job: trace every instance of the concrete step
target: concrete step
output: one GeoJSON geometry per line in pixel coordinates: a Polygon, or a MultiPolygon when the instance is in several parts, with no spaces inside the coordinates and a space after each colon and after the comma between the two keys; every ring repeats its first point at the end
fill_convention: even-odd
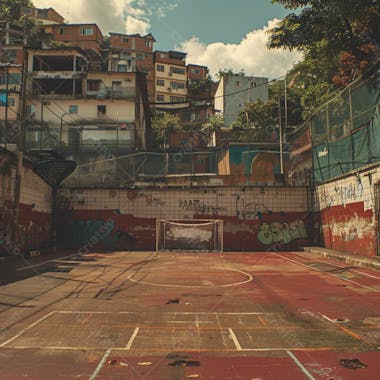
{"type": "Polygon", "coordinates": [[[371,257],[361,256],[349,253],[338,251],[336,251],[322,247],[303,247],[303,250],[306,252],[314,253],[324,257],[335,259],[349,264],[353,264],[357,266],[371,268],[371,269],[380,270],[380,257],[371,257]]]}

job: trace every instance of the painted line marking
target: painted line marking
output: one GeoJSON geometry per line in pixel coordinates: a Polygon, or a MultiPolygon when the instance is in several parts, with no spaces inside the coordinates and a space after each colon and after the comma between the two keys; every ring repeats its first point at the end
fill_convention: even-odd
{"type": "Polygon", "coordinates": [[[370,343],[369,342],[359,335],[355,333],[346,327],[341,325],[337,323],[332,319],[323,314],[321,314],[322,317],[341,330],[347,334],[357,339],[366,343],[370,343]]]}
{"type": "MultiPolygon", "coordinates": [[[[17,271],[22,271],[34,268],[40,266],[50,263],[55,262],[60,262],[57,260],[60,260],[73,257],[75,256],[79,256],[78,253],[62,257],[55,259],[49,260],[38,264],[26,266],[27,267],[18,268],[17,271]]],[[[79,261],[76,263],[80,263],[79,261]]]]}
{"type": "Polygon", "coordinates": [[[267,326],[267,322],[266,321],[262,316],[263,315],[258,315],[257,317],[263,326],[267,326]]]}
{"type": "MultiPolygon", "coordinates": [[[[311,347],[279,348],[275,347],[273,348],[254,348],[248,349],[242,348],[240,352],[270,352],[285,351],[289,350],[294,351],[327,351],[336,350],[340,348],[328,347],[327,348],[315,347],[316,348],[311,347]]],[[[95,351],[104,350],[104,347],[75,347],[77,346],[70,347],[64,346],[60,347],[54,346],[27,346],[23,345],[18,346],[14,346],[10,345],[12,346],[0,347],[0,349],[18,349],[22,350],[29,349],[36,349],[59,350],[91,350],[95,351]]],[[[236,348],[232,349],[205,349],[183,348],[177,349],[176,347],[176,352],[237,352],[236,348]]],[[[156,352],[163,352],[167,351],[167,348],[160,348],[135,348],[130,351],[137,352],[143,352],[147,351],[156,352]]],[[[111,349],[114,351],[126,351],[126,347],[112,347],[111,349]]],[[[359,347],[348,347],[348,349],[357,350],[359,347]]]]}
{"type": "Polygon", "coordinates": [[[19,337],[27,331],[34,327],[35,326],[39,323],[48,318],[53,314],[56,313],[53,311],[49,313],[40,318],[39,319],[28,326],[20,331],[20,332],[11,338],[4,342],[0,344],[0,348],[1,347],[7,346],[6,345],[19,337]]]}
{"type": "Polygon", "coordinates": [[[316,271],[325,275],[328,275],[335,278],[339,279],[343,281],[349,282],[361,287],[365,288],[374,292],[378,292],[380,291],[376,289],[359,283],[348,279],[345,279],[331,273],[325,272],[322,271],[318,269],[299,262],[295,260],[293,260],[285,256],[283,256],[274,252],[269,252],[272,254],[282,258],[288,261],[302,266],[312,270],[316,271]]]}
{"type": "Polygon", "coordinates": [[[97,376],[101,370],[105,363],[107,359],[110,355],[112,350],[112,348],[109,348],[105,353],[102,358],[97,367],[89,379],[90,380],[95,380],[97,376]]]}
{"type": "MultiPolygon", "coordinates": [[[[152,311],[154,312],[149,312],[149,314],[174,315],[236,315],[234,316],[241,315],[267,315],[280,314],[275,312],[156,312],[152,311]]],[[[135,312],[121,311],[117,312],[97,311],[72,311],[54,311],[54,313],[67,314],[138,314],[142,314],[139,312],[135,312]]]]}
{"type": "Polygon", "coordinates": [[[125,348],[126,350],[130,350],[136,337],[138,333],[140,328],[138,327],[136,327],[131,336],[125,348]]]}
{"type": "Polygon", "coordinates": [[[306,376],[309,380],[316,380],[310,373],[303,365],[298,359],[290,350],[286,350],[286,352],[292,359],[301,370],[306,376]]]}
{"type": "Polygon", "coordinates": [[[231,338],[233,341],[237,350],[240,351],[242,351],[242,348],[239,341],[237,337],[232,329],[233,328],[229,328],[228,330],[231,338]]]}
{"type": "MultiPolygon", "coordinates": [[[[341,269],[345,269],[350,271],[358,273],[362,275],[370,277],[376,279],[380,279],[380,277],[372,275],[359,271],[355,269],[351,269],[350,267],[344,267],[331,263],[328,261],[324,261],[323,259],[313,258],[313,260],[333,266],[341,269]]],[[[291,252],[293,255],[307,259],[310,259],[310,256],[305,256],[291,252]]]]}
{"type": "MultiPolygon", "coordinates": [[[[135,273],[128,276],[128,280],[137,284],[154,286],[163,287],[188,288],[215,288],[226,287],[239,286],[250,282],[253,281],[253,276],[248,273],[235,269],[227,269],[227,270],[240,273],[246,276],[248,278],[244,281],[229,284],[217,285],[214,284],[210,285],[191,285],[163,284],[159,283],[147,282],[136,280],[133,277],[137,274],[135,273]]],[[[226,268],[213,268],[216,269],[221,269],[226,270],[226,268]]],[[[224,277],[227,274],[223,274],[224,277]]]]}

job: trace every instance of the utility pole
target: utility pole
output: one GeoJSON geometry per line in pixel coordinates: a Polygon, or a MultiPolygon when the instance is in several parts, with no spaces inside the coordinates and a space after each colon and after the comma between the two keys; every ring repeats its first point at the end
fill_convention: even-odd
{"type": "Polygon", "coordinates": [[[18,137],[16,153],[16,163],[15,184],[14,188],[13,211],[13,220],[11,232],[11,241],[17,245],[20,243],[18,231],[19,217],[19,209],[21,190],[21,178],[23,166],[23,156],[25,137],[25,124],[26,102],[26,95],[27,71],[28,57],[27,52],[24,48],[23,55],[22,86],[21,90],[20,105],[18,121],[18,137]]]}
{"type": "Polygon", "coordinates": [[[281,175],[285,174],[284,173],[283,151],[283,138],[282,121],[282,117],[281,98],[281,94],[280,85],[279,88],[279,92],[278,96],[279,104],[278,110],[279,124],[279,132],[280,156],[280,165],[281,175]]]}
{"type": "Polygon", "coordinates": [[[7,65],[6,68],[6,96],[5,115],[5,124],[4,143],[5,149],[7,148],[8,132],[8,116],[9,98],[9,65],[7,65]]]}

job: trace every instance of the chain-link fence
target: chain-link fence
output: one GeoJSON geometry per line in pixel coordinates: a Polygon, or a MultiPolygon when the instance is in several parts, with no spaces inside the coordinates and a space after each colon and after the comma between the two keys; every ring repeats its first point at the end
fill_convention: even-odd
{"type": "Polygon", "coordinates": [[[193,176],[205,174],[217,174],[217,153],[213,152],[171,153],[164,153],[144,152],[106,159],[102,159],[78,166],[74,173],[65,180],[62,184],[63,187],[119,187],[127,186],[137,181],[153,181],[157,179],[172,176],[188,175],[193,176]]]}
{"type": "Polygon", "coordinates": [[[366,165],[380,161],[380,116],[379,112],[380,100],[380,81],[379,70],[367,78],[353,83],[315,112],[311,118],[311,123],[313,146],[314,177],[316,182],[320,183],[366,165]]]}

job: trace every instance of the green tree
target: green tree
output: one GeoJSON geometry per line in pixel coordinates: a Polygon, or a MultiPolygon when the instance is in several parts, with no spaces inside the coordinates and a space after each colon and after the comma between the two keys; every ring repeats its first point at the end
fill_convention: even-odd
{"type": "Polygon", "coordinates": [[[237,120],[233,125],[234,137],[242,141],[274,142],[278,140],[279,108],[281,103],[281,122],[284,127],[287,122],[288,127],[298,125],[303,121],[302,115],[303,111],[301,104],[301,98],[300,91],[296,88],[292,86],[291,88],[287,87],[287,94],[285,99],[285,84],[284,80],[280,80],[269,85],[269,98],[267,102],[259,100],[254,103],[248,103],[244,111],[239,114],[237,120]],[[287,105],[287,117],[285,117],[285,101],[287,105]]]}
{"type": "Polygon", "coordinates": [[[156,112],[152,115],[151,124],[153,139],[153,143],[150,145],[156,150],[166,150],[168,145],[170,133],[177,132],[183,129],[177,116],[167,113],[162,113],[156,112]]]}
{"type": "Polygon", "coordinates": [[[211,115],[206,123],[202,125],[202,130],[208,132],[216,132],[221,130],[221,129],[224,125],[224,120],[222,115],[220,114],[214,114],[216,115],[211,115]]]}
{"type": "Polygon", "coordinates": [[[379,44],[380,38],[378,24],[380,17],[380,2],[371,0],[272,0],[273,3],[279,3],[295,11],[284,18],[271,30],[268,44],[268,48],[286,48],[290,50],[297,50],[304,53],[304,61],[298,64],[290,74],[296,86],[305,90],[302,96],[302,104],[308,111],[329,96],[337,88],[345,86],[363,72],[374,57],[379,54],[379,44]]]}
{"type": "Polygon", "coordinates": [[[35,7],[32,1],[30,0],[0,0],[0,20],[12,21],[16,21],[20,19],[20,8],[23,6],[35,7]]]}

